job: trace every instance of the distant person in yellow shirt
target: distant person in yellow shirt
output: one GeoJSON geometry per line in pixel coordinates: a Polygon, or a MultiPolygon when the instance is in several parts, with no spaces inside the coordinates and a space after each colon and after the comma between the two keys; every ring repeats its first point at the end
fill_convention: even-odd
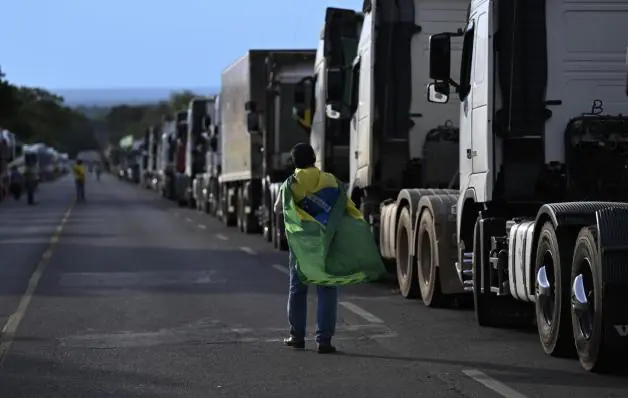
{"type": "Polygon", "coordinates": [[[86,170],[83,164],[82,160],[78,159],[73,167],[73,172],[75,180],[76,190],[76,199],[78,203],[78,201],[85,202],[85,180],[86,170]]]}

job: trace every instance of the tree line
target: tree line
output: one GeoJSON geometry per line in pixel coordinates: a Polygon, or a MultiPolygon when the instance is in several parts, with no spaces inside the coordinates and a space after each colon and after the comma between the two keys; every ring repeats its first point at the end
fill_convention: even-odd
{"type": "Polygon", "coordinates": [[[81,106],[72,108],[66,105],[62,97],[42,88],[22,86],[11,83],[0,68],[0,127],[10,131],[17,135],[18,139],[26,143],[43,142],[62,152],[68,152],[72,158],[81,150],[101,150],[109,144],[116,145],[123,136],[130,135],[140,138],[148,127],[159,124],[165,116],[186,108],[190,100],[198,95],[190,91],[173,92],[169,99],[154,104],[134,105],[119,105],[111,107],[81,106]]]}
{"type": "Polygon", "coordinates": [[[81,150],[89,150],[98,149],[98,144],[95,138],[91,120],[83,114],[65,105],[63,98],[47,90],[36,87],[19,86],[11,83],[0,68],[0,126],[14,133],[22,142],[29,143],[42,142],[62,152],[67,152],[72,156],[81,150]]]}
{"type": "Polygon", "coordinates": [[[103,118],[109,135],[109,141],[115,145],[123,136],[132,135],[138,138],[142,137],[147,128],[160,124],[165,116],[173,116],[178,111],[186,109],[190,101],[199,95],[187,90],[172,93],[168,100],[161,101],[156,104],[136,105],[120,105],[112,107],[105,113],[103,118]]]}

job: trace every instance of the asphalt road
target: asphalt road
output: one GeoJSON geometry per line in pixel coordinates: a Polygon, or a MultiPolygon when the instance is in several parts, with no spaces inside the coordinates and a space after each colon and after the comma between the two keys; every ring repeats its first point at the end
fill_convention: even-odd
{"type": "Polygon", "coordinates": [[[179,208],[155,194],[106,175],[101,182],[87,181],[87,203],[73,204],[73,185],[69,178],[41,186],[36,207],[9,201],[0,204],[0,323],[4,325],[0,347],[0,397],[305,397],[397,397],[500,397],[595,398],[628,396],[628,376],[592,376],[581,370],[577,361],[549,358],[543,354],[534,330],[478,329],[469,310],[430,310],[398,296],[393,282],[345,288],[342,293],[336,344],[341,352],[335,355],[317,355],[311,341],[306,352],[291,351],[280,343],[286,332],[287,254],[276,252],[259,236],[248,236],[224,227],[207,215],[179,208]]]}

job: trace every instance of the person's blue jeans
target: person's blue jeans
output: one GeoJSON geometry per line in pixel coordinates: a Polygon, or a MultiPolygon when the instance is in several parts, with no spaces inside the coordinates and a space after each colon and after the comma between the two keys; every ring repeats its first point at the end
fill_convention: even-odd
{"type": "MultiPolygon", "coordinates": [[[[290,334],[294,339],[301,340],[305,340],[307,319],[307,300],[308,286],[300,282],[296,267],[296,261],[291,251],[290,254],[289,266],[290,274],[289,298],[287,309],[290,326],[290,334]]],[[[335,332],[337,314],[338,292],[338,287],[316,286],[317,292],[317,312],[316,343],[329,344],[335,332]]]]}

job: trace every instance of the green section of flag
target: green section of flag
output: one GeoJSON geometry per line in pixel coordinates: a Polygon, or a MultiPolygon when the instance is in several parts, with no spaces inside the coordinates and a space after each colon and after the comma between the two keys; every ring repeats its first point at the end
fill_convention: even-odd
{"type": "MultiPolygon", "coordinates": [[[[346,212],[347,195],[341,188],[341,194],[333,208],[326,226],[316,221],[302,219],[296,211],[296,206],[289,186],[293,182],[292,177],[283,184],[282,189],[285,226],[287,239],[292,252],[296,259],[299,277],[302,282],[308,284],[331,286],[347,285],[365,283],[380,279],[386,272],[385,268],[369,226],[363,219],[355,219],[346,212]]],[[[338,187],[342,186],[338,180],[338,187]]]]}

